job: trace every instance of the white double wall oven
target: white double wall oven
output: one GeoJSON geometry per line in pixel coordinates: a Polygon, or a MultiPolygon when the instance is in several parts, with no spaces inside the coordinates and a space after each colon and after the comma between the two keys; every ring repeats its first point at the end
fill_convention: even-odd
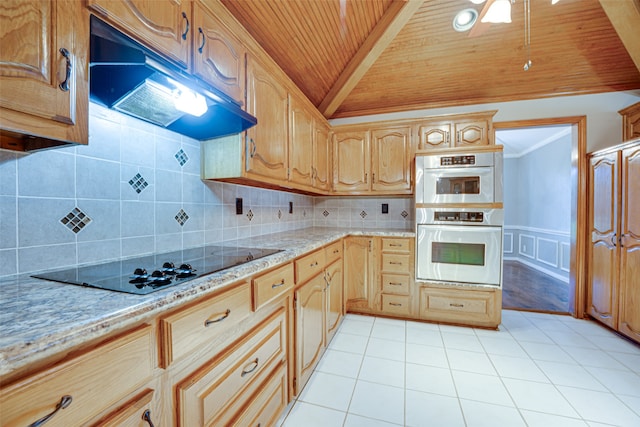
{"type": "Polygon", "coordinates": [[[502,246],[504,215],[502,207],[503,197],[502,170],[502,147],[498,146],[490,150],[422,155],[416,155],[416,280],[502,287],[502,246]]]}

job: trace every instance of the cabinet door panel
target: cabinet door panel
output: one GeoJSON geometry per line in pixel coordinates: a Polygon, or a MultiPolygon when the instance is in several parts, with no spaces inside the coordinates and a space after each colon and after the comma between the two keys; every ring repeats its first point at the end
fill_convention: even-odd
{"type": "Polygon", "coordinates": [[[623,151],[622,160],[622,181],[621,250],[620,309],[618,327],[620,332],[640,343],[640,211],[640,147],[634,147],[623,151]]]}
{"type": "Polygon", "coordinates": [[[295,393],[299,393],[312,374],[313,370],[320,358],[324,347],[325,331],[325,291],[326,285],[324,276],[320,274],[296,291],[297,308],[295,313],[296,317],[296,367],[297,389],[295,393]]]}
{"type": "Polygon", "coordinates": [[[397,127],[399,128],[379,129],[375,129],[371,131],[372,161],[372,191],[390,191],[396,193],[404,192],[411,193],[411,148],[410,144],[411,132],[411,127],[397,127]]]}
{"type": "Polygon", "coordinates": [[[617,153],[593,158],[591,162],[590,179],[591,184],[590,207],[591,240],[590,261],[590,285],[588,295],[588,312],[597,319],[613,328],[616,328],[617,307],[618,255],[618,249],[616,242],[618,203],[618,166],[617,153]]]}
{"type": "Polygon", "coordinates": [[[312,186],[313,133],[313,118],[308,110],[295,97],[291,97],[289,109],[290,130],[289,147],[289,168],[290,170],[289,181],[305,186],[312,186]]]}
{"type": "Polygon", "coordinates": [[[327,293],[327,342],[329,342],[331,338],[336,333],[342,317],[343,305],[343,263],[341,258],[327,267],[327,272],[326,270],[328,284],[327,293]]]}
{"type": "Polygon", "coordinates": [[[370,308],[370,302],[373,298],[371,266],[373,241],[368,238],[350,237],[345,240],[344,263],[344,279],[345,293],[347,309],[354,308],[370,308]]]}
{"type": "Polygon", "coordinates": [[[247,111],[258,119],[258,124],[247,131],[248,147],[247,163],[246,170],[248,174],[261,176],[283,181],[287,179],[288,112],[288,94],[284,87],[274,80],[268,72],[255,61],[251,59],[248,63],[247,72],[248,83],[247,94],[247,111]]]}
{"type": "Polygon", "coordinates": [[[231,34],[218,19],[198,2],[194,2],[193,24],[194,28],[194,56],[193,73],[221,90],[238,102],[243,104],[244,96],[245,68],[245,51],[237,38],[231,34]]]}
{"type": "Polygon", "coordinates": [[[443,123],[441,124],[432,124],[419,127],[419,143],[418,150],[427,150],[437,148],[449,148],[451,145],[451,123],[443,123]]]}
{"type": "Polygon", "coordinates": [[[104,16],[115,25],[159,52],[186,68],[190,57],[192,40],[190,32],[191,2],[183,0],[127,0],[123,1],[109,0],[87,0],[88,7],[104,16]]]}
{"type": "Polygon", "coordinates": [[[333,189],[337,192],[367,192],[370,187],[369,179],[370,155],[369,135],[367,131],[360,132],[351,132],[335,133],[333,139],[333,189]]]}
{"type": "Polygon", "coordinates": [[[317,120],[314,120],[314,154],[313,158],[314,178],[313,186],[318,189],[325,190],[330,190],[329,173],[329,149],[330,145],[329,134],[329,128],[325,125],[317,120]]]}
{"type": "Polygon", "coordinates": [[[77,85],[82,83],[83,72],[78,73],[78,67],[83,68],[82,62],[87,59],[86,53],[87,40],[79,40],[73,33],[73,20],[78,16],[74,14],[75,8],[80,6],[71,1],[58,1],[6,0],[0,6],[0,32],[2,39],[2,49],[0,49],[0,86],[2,90],[0,100],[1,107],[68,124],[74,124],[76,120],[76,97],[77,85]],[[67,80],[68,90],[64,90],[60,85],[67,80]],[[67,61],[65,54],[69,59],[69,74],[67,78],[67,61]]]}
{"type": "Polygon", "coordinates": [[[489,144],[488,132],[489,124],[485,121],[478,121],[474,122],[467,122],[455,123],[455,146],[458,147],[473,145],[471,146],[485,145],[489,144]]]}

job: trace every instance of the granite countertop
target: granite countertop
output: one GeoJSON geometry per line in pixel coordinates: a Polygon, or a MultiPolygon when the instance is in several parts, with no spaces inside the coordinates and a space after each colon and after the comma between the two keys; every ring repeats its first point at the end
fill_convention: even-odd
{"type": "Polygon", "coordinates": [[[122,328],[199,298],[272,267],[292,260],[297,257],[348,235],[408,237],[415,237],[414,231],[369,229],[360,230],[316,227],[224,242],[225,245],[232,245],[282,249],[283,251],[245,264],[198,278],[170,288],[145,295],[135,295],[58,283],[24,276],[0,282],[0,378],[39,360],[66,351],[87,341],[99,338],[122,328]]]}

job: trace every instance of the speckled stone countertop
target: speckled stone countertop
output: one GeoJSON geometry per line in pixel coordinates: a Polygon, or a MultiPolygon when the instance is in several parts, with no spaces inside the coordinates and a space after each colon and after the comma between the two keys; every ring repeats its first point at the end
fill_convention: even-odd
{"type": "Polygon", "coordinates": [[[135,295],[58,283],[24,276],[13,279],[0,281],[0,377],[49,356],[66,351],[85,342],[102,337],[112,332],[193,300],[200,298],[221,288],[304,254],[348,235],[408,237],[415,237],[414,231],[369,229],[308,228],[231,241],[224,241],[224,245],[233,245],[283,249],[284,251],[244,264],[146,295],[135,295]]]}

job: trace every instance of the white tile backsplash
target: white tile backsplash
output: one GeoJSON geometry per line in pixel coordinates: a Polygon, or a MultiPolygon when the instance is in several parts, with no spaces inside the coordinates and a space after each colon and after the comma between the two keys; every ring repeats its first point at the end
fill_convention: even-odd
{"type": "Polygon", "coordinates": [[[200,179],[200,142],[90,103],[89,145],[48,150],[28,154],[0,151],[0,277],[70,266],[80,263],[94,263],[162,251],[167,251],[288,230],[317,226],[368,229],[376,228],[413,229],[413,197],[312,197],[288,192],[262,189],[200,179]],[[75,208],[80,208],[92,221],[76,234],[59,221],[75,208]],[[182,226],[174,219],[181,209],[190,217],[182,226]],[[235,199],[243,197],[243,215],[235,215],[235,199]],[[389,214],[381,214],[381,203],[389,203],[389,214]],[[144,184],[137,187],[128,181],[142,178],[144,184]],[[289,202],[293,202],[293,213],[289,214],[289,202]],[[176,154],[185,162],[181,166],[176,154]],[[246,214],[251,210],[251,221],[246,214]]]}

